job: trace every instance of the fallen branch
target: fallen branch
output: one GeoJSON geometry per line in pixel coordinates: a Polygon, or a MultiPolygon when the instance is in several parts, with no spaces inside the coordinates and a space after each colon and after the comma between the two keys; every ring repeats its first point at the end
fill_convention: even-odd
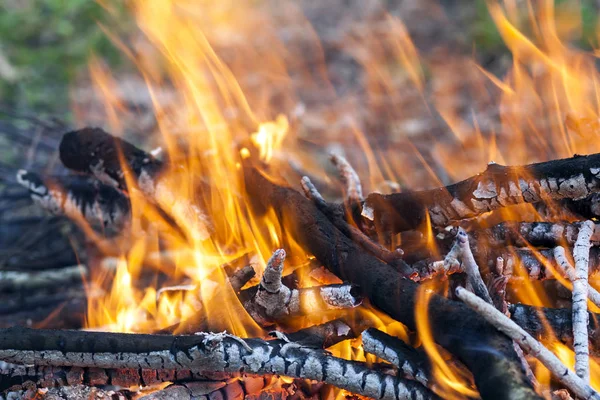
{"type": "Polygon", "coordinates": [[[192,336],[181,336],[125,334],[98,332],[32,330],[25,328],[10,328],[0,331],[0,359],[13,363],[43,366],[61,366],[109,368],[179,370],[225,372],[246,372],[259,375],[274,374],[317,380],[366,396],[383,399],[432,399],[438,397],[418,383],[384,374],[370,369],[363,363],[336,358],[319,349],[310,348],[280,339],[265,341],[261,339],[243,339],[227,334],[202,333],[192,336]]]}
{"type": "MultiPolygon", "coordinates": [[[[358,284],[363,292],[375,306],[414,330],[416,326],[414,314],[418,285],[401,275],[396,269],[365,251],[339,230],[305,197],[292,189],[275,185],[254,168],[246,167],[244,171],[248,198],[255,202],[257,210],[272,208],[283,226],[288,227],[288,233],[327,268],[342,279],[358,284]]],[[[480,317],[459,302],[450,301],[440,296],[432,296],[429,306],[429,316],[435,341],[455,355],[473,372],[476,384],[482,397],[490,396],[496,398],[511,399],[525,397],[538,398],[524,376],[519,360],[512,346],[512,341],[500,334],[480,317]]]]}
{"type": "Polygon", "coordinates": [[[545,367],[553,374],[555,378],[578,396],[584,399],[600,399],[600,394],[593,389],[586,381],[582,379],[560,361],[560,359],[509,318],[493,307],[493,305],[487,303],[462,287],[457,287],[456,292],[457,296],[486,319],[490,323],[517,342],[526,352],[540,360],[545,367]]]}
{"type": "Polygon", "coordinates": [[[375,193],[369,195],[363,205],[363,216],[374,221],[386,232],[396,233],[405,230],[418,228],[424,223],[428,214],[434,226],[444,226],[453,221],[474,217],[489,211],[514,204],[539,202],[548,199],[582,199],[600,190],[600,154],[587,155],[521,166],[503,166],[491,162],[484,172],[457,183],[444,187],[420,191],[406,192],[383,195],[375,193]]]}
{"type": "Polygon", "coordinates": [[[81,282],[87,275],[87,269],[85,265],[76,265],[61,268],[27,272],[9,271],[0,271],[0,291],[10,292],[27,290],[30,291],[38,290],[42,288],[46,288],[59,287],[73,283],[81,282]]]}

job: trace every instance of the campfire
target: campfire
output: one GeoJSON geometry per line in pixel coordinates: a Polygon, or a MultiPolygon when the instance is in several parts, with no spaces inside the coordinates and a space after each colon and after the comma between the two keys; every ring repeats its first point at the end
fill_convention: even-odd
{"type": "Polygon", "coordinates": [[[98,59],[91,59],[90,75],[103,106],[101,127],[60,128],[60,141],[49,146],[69,173],[50,174],[36,168],[14,170],[11,189],[22,187],[37,208],[69,225],[67,246],[49,249],[51,256],[35,264],[26,255],[12,256],[0,265],[0,285],[7,294],[0,308],[0,388],[7,398],[227,399],[375,398],[379,399],[494,398],[600,399],[600,384],[597,273],[600,269],[600,214],[599,77],[594,54],[567,46],[550,4],[529,5],[533,37],[516,22],[511,5],[488,4],[489,12],[512,55],[512,65],[502,79],[466,57],[444,55],[442,64],[429,63],[429,73],[403,22],[387,14],[379,16],[388,35],[375,42],[378,33],[349,32],[342,43],[319,43],[293,5],[282,5],[279,14],[269,14],[263,7],[209,8],[200,16],[193,4],[177,0],[135,1],[130,6],[140,34],[127,42],[106,28],[105,33],[136,64],[150,97],[155,128],[140,140],[123,133],[127,107],[117,94],[118,82],[98,59]],[[372,141],[369,133],[391,130],[398,112],[381,99],[397,96],[385,60],[391,57],[402,69],[412,102],[423,102],[429,120],[441,119],[448,134],[418,149],[409,136],[411,124],[400,124],[402,154],[389,151],[372,141]],[[343,97],[330,84],[324,55],[353,41],[373,45],[369,52],[354,54],[365,70],[359,97],[343,97]],[[479,116],[475,108],[469,121],[444,95],[452,92],[453,75],[471,67],[475,103],[494,103],[495,116],[479,116]],[[331,130],[341,130],[355,148],[320,141],[315,115],[331,130]],[[315,110],[295,98],[295,92],[310,93],[330,103],[315,110]],[[285,44],[274,32],[287,26],[285,44]],[[431,71],[435,93],[425,81],[431,71]]]}

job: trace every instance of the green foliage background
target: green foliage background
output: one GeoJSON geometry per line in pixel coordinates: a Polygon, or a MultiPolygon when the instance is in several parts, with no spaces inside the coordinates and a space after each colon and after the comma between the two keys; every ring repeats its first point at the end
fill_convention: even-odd
{"type": "Polygon", "coordinates": [[[98,22],[110,26],[127,27],[93,0],[0,0],[0,56],[6,60],[15,73],[13,78],[8,70],[4,75],[0,70],[0,105],[18,109],[33,109],[59,113],[68,109],[68,84],[76,75],[86,71],[90,54],[96,54],[112,65],[118,65],[120,58],[119,52],[110,42],[99,26],[98,22]]]}

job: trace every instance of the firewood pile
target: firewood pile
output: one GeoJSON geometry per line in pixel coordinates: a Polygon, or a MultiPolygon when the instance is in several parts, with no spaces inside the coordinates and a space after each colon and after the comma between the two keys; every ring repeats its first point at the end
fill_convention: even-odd
{"type": "MultiPolygon", "coordinates": [[[[241,337],[219,330],[226,315],[213,314],[184,321],[176,328],[153,334],[136,334],[34,329],[15,327],[0,330],[0,359],[6,363],[1,376],[2,388],[10,396],[69,396],[67,386],[88,388],[97,396],[131,396],[116,388],[163,387],[143,398],[258,397],[274,392],[294,397],[313,397],[325,383],[362,396],[388,399],[437,398],[433,368],[425,352],[375,328],[359,311],[364,300],[414,331],[418,327],[415,312],[421,282],[448,281],[453,290],[431,295],[427,308],[434,341],[448,351],[453,363],[469,371],[482,398],[537,398],[529,360],[538,359],[552,374],[557,383],[578,398],[596,398],[600,395],[589,386],[589,356],[596,354],[596,315],[588,313],[587,300],[600,306],[598,292],[588,285],[588,276],[599,268],[594,245],[599,243],[595,214],[585,213],[600,187],[600,155],[581,156],[535,164],[509,167],[493,164],[480,174],[444,188],[364,197],[357,173],[341,155],[331,156],[347,193],[343,203],[327,202],[306,175],[300,182],[304,193],[266,178],[260,160],[251,155],[243,160],[246,196],[260,213],[271,208],[299,245],[315,256],[316,262],[344,282],[298,289],[291,276],[282,276],[287,251],[275,249],[257,285],[246,285],[256,274],[251,265],[227,266],[228,288],[219,288],[214,295],[218,299],[228,289],[236,294],[238,312],[245,312],[263,329],[273,329],[271,336],[241,337]],[[513,303],[506,287],[511,280],[545,281],[560,278],[573,281],[572,304],[569,308],[541,308],[513,303]],[[520,203],[542,204],[548,198],[579,216],[580,222],[504,222],[488,228],[476,228],[477,218],[485,213],[520,203]],[[334,357],[325,348],[361,336],[364,351],[383,360],[374,364],[334,357]],[[537,340],[549,330],[576,352],[574,372],[537,340]],[[338,319],[292,331],[288,322],[312,313],[328,313],[335,309],[338,319]],[[439,232],[434,238],[445,251],[443,258],[428,254],[424,228],[439,232]],[[390,241],[377,240],[404,234],[406,246],[390,250],[390,241]],[[296,378],[273,384],[275,375],[296,378]],[[517,266],[526,273],[519,276],[517,266]]],[[[60,146],[60,160],[79,175],[44,177],[20,169],[15,177],[36,204],[51,214],[84,221],[104,232],[122,233],[133,222],[130,192],[138,188],[160,209],[168,205],[161,202],[161,173],[166,167],[163,161],[99,129],[88,128],[64,134],[60,146]]],[[[38,288],[56,285],[68,287],[88,274],[87,267],[49,265],[45,268],[2,273],[3,290],[36,292],[38,288]]],[[[182,202],[202,238],[215,232],[205,203],[182,202]]],[[[70,295],[68,290],[53,295],[63,308],[85,307],[85,298],[70,295]]],[[[182,286],[167,290],[194,291],[194,287],[182,286]]],[[[61,318],[62,327],[77,328],[61,318]]],[[[35,296],[19,306],[35,303],[35,296]]],[[[200,190],[211,190],[204,182],[200,190]]]]}
{"type": "MultiPolygon", "coordinates": [[[[455,398],[511,399],[600,399],[597,391],[599,344],[597,275],[600,270],[600,154],[579,155],[574,152],[596,153],[597,118],[590,117],[587,105],[597,102],[597,92],[570,93],[600,79],[593,61],[566,50],[545,53],[517,35],[510,36],[515,64],[504,83],[487,72],[460,78],[476,87],[472,111],[456,78],[472,60],[466,55],[453,58],[434,46],[426,56],[430,71],[418,65],[419,55],[403,24],[387,15],[379,2],[338,2],[304,5],[317,32],[318,41],[293,6],[276,8],[274,31],[287,39],[275,41],[263,10],[234,8],[231,26],[206,38],[199,27],[212,23],[210,14],[148,10],[139,0],[137,21],[148,39],[121,45],[142,70],[152,116],[140,119],[142,141],[121,133],[125,102],[97,64],[91,68],[104,95],[100,122],[81,129],[35,119],[36,131],[0,125],[26,159],[16,168],[0,162],[0,397],[7,399],[57,399],[232,400],[370,398],[389,400],[455,398]],[[479,77],[503,99],[500,111],[490,111],[479,77]],[[154,68],[157,53],[143,53],[154,46],[169,72],[168,85],[154,68]],[[327,18],[343,19],[343,4],[353,3],[353,13],[337,27],[327,18]],[[490,164],[478,173],[466,178],[482,160],[490,164]],[[302,60],[291,59],[289,48],[302,54],[302,60]],[[464,126],[474,112],[472,132],[464,126]],[[351,53],[350,68],[340,64],[351,53]]],[[[445,18],[428,0],[411,24],[428,23],[415,41],[424,40],[445,18]]],[[[496,24],[513,33],[517,31],[494,5],[489,7],[496,24]]],[[[454,47],[461,37],[441,33],[454,47]]],[[[415,1],[397,7],[417,10],[415,1]]],[[[74,96],[86,100],[82,88],[74,96]]]]}

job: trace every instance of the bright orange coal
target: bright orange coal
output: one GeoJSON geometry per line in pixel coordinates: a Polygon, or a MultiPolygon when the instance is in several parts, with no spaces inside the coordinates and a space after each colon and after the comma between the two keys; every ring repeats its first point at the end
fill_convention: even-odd
{"type": "MultiPolygon", "coordinates": [[[[185,0],[133,0],[130,7],[143,36],[133,36],[126,45],[117,38],[112,38],[137,65],[152,96],[164,154],[171,166],[163,174],[164,187],[156,200],[180,229],[175,229],[136,189],[131,191],[133,221],[129,237],[118,240],[112,250],[118,254],[103,276],[95,276],[89,288],[102,287],[108,292],[103,296],[90,296],[86,328],[128,332],[152,332],[171,327],[195,315],[228,314],[227,330],[239,336],[261,335],[261,329],[238,307],[234,292],[218,289],[228,287],[223,265],[251,259],[259,277],[273,250],[283,246],[289,254],[286,273],[307,264],[311,257],[286,232],[272,211],[256,216],[244,195],[242,160],[251,156],[261,159],[270,178],[284,180],[289,156],[301,161],[311,172],[328,180],[312,154],[303,154],[296,148],[297,120],[303,113],[282,115],[270,100],[276,91],[283,110],[296,101],[293,73],[303,78],[306,87],[333,92],[328,81],[321,48],[311,28],[292,4],[283,4],[279,14],[307,30],[309,52],[317,61],[317,80],[305,69],[302,52],[292,53],[277,37],[275,19],[262,4],[211,4],[185,0]],[[201,224],[190,216],[189,204],[203,204],[209,218],[201,224]],[[140,282],[147,267],[169,276],[169,281],[140,282]],[[212,44],[226,41],[232,46],[224,61],[212,44]],[[271,85],[256,85],[240,79],[241,75],[264,79],[271,85]],[[176,95],[165,98],[163,87],[174,86],[176,95]],[[260,36],[260,46],[248,43],[247,37],[260,36]]],[[[582,26],[577,13],[565,14],[572,2],[564,2],[558,14],[552,1],[522,2],[509,0],[504,3],[489,2],[490,13],[512,55],[512,66],[504,78],[496,77],[463,55],[451,56],[442,66],[422,60],[401,21],[389,15],[385,25],[394,35],[383,37],[359,36],[370,51],[354,55],[366,72],[365,90],[375,112],[380,96],[395,96],[394,72],[383,46],[392,47],[393,66],[402,70],[409,84],[431,103],[454,134],[453,145],[432,143],[436,159],[454,181],[482,171],[489,161],[515,165],[600,151],[596,127],[599,123],[600,77],[594,64],[598,52],[583,52],[567,44],[582,26]],[[467,72],[472,75],[473,92],[482,95],[492,86],[500,93],[500,124],[484,134],[476,114],[471,122],[448,98],[457,94],[452,83],[467,72]]],[[[424,284],[415,309],[421,343],[433,362],[437,391],[445,398],[477,397],[468,375],[451,363],[433,341],[426,309],[432,292],[442,290],[431,283],[424,284]]],[[[367,132],[361,132],[352,122],[347,129],[364,154],[362,177],[371,189],[392,188],[387,180],[400,180],[416,188],[424,184],[407,161],[370,147],[367,132]]],[[[90,73],[102,96],[113,133],[121,132],[119,116],[124,107],[113,94],[116,83],[97,60],[91,60],[90,73]]],[[[549,305],[543,286],[530,284],[525,276],[514,300],[533,305],[549,305]]],[[[530,205],[497,211],[502,219],[542,220],[530,205]]],[[[377,326],[408,340],[406,329],[376,311],[370,311],[377,326]]],[[[353,359],[366,359],[359,342],[335,345],[336,354],[353,359]]],[[[339,100],[327,116],[333,120],[351,117],[357,106],[339,100]]],[[[573,353],[553,338],[544,338],[553,350],[571,366],[573,353]]],[[[427,172],[429,185],[444,181],[415,149],[415,156],[427,172]]],[[[545,392],[549,387],[549,377],[542,367],[533,368],[545,392]]],[[[592,362],[592,385],[600,388],[600,371],[596,362],[592,362]]],[[[302,287],[315,284],[308,275],[299,273],[302,287]]],[[[434,235],[426,236],[429,246],[434,246],[434,235]]],[[[129,187],[135,187],[134,179],[129,178],[129,187]]],[[[309,323],[299,321],[297,329],[309,323]]],[[[515,266],[516,275],[523,271],[515,266]]]]}

